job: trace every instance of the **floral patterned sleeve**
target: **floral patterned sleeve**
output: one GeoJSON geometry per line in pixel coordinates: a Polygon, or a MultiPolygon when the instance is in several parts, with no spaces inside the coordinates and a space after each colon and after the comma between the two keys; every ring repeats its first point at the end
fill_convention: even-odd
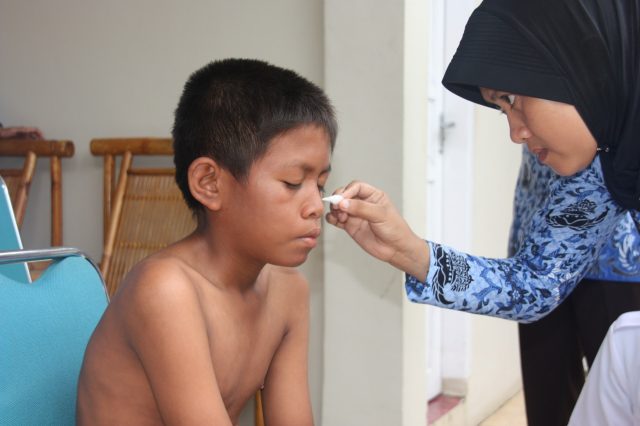
{"type": "Polygon", "coordinates": [[[556,177],[548,182],[545,199],[541,199],[537,209],[529,205],[524,207],[529,209],[527,224],[523,227],[517,251],[508,259],[494,259],[469,255],[440,244],[428,242],[431,256],[429,272],[424,282],[407,274],[405,286],[410,301],[525,322],[533,322],[543,317],[556,307],[573,289],[590,268],[603,245],[608,241],[620,218],[626,212],[614,202],[604,184],[599,158],[597,156],[593,163],[584,171],[569,177],[556,177]]]}

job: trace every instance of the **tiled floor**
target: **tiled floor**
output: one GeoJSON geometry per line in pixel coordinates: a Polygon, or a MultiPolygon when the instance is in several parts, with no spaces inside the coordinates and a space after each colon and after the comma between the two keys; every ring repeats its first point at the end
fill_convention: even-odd
{"type": "Polygon", "coordinates": [[[523,395],[522,391],[520,391],[496,412],[488,418],[482,422],[479,426],[526,426],[525,412],[523,395]]]}

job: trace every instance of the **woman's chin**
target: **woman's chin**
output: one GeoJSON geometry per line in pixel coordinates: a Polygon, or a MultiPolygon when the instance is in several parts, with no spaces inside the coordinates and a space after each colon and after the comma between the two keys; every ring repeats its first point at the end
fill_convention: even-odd
{"type": "Polygon", "coordinates": [[[589,165],[555,165],[547,163],[547,164],[554,172],[560,176],[566,177],[574,175],[580,172],[585,169],[589,165]]]}

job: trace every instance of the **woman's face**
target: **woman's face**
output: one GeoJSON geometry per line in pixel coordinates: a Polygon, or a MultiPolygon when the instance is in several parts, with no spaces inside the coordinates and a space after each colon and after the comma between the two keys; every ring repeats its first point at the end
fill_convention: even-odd
{"type": "Polygon", "coordinates": [[[509,123],[511,140],[516,143],[525,143],[530,152],[537,156],[540,162],[547,165],[560,175],[567,176],[577,173],[587,167],[592,161],[596,155],[597,143],[573,105],[537,98],[513,94],[507,92],[484,88],[480,88],[481,94],[487,102],[497,105],[506,115],[509,123]]]}

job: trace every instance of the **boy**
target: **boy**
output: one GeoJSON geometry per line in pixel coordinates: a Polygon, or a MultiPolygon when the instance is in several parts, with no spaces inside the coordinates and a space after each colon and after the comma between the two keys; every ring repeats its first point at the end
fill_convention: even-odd
{"type": "Polygon", "coordinates": [[[177,108],[173,132],[177,183],[199,222],[195,233],[142,261],[127,275],[97,327],[87,347],[78,387],[78,424],[135,424],[234,425],[246,403],[262,385],[266,424],[299,426],[313,424],[307,384],[308,283],[293,267],[302,264],[317,243],[323,210],[321,195],[330,170],[330,158],[337,132],[333,110],[322,90],[291,71],[254,60],[229,59],[211,63],[190,76],[177,108]]]}

